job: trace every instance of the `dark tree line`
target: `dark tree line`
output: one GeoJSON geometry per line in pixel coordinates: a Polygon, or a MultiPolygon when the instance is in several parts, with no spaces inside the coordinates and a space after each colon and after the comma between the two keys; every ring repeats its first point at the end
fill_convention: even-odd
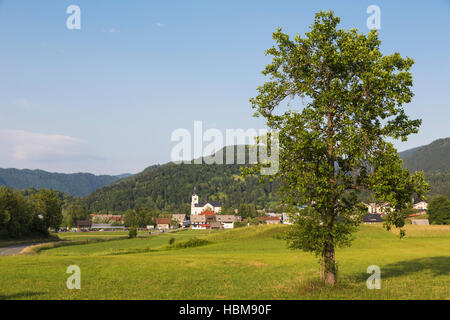
{"type": "Polygon", "coordinates": [[[56,192],[46,189],[42,189],[38,191],[30,193],[26,192],[21,192],[8,187],[0,186],[0,238],[21,238],[38,236],[39,237],[45,237],[49,236],[49,229],[58,229],[62,221],[61,202],[56,192]]]}

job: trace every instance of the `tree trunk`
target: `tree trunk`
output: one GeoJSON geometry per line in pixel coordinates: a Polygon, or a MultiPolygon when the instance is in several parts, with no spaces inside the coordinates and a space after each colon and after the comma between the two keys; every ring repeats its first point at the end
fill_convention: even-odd
{"type": "Polygon", "coordinates": [[[330,285],[335,285],[337,280],[336,277],[335,255],[335,249],[333,244],[331,243],[325,243],[325,247],[324,262],[323,266],[324,270],[324,276],[325,284],[330,285]]]}
{"type": "Polygon", "coordinates": [[[322,255],[319,262],[320,267],[319,272],[320,277],[320,281],[324,281],[324,256],[322,255]]]}

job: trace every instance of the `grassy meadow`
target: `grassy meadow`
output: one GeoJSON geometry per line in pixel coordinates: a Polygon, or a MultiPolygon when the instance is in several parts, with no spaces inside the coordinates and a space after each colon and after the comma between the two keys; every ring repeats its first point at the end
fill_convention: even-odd
{"type": "Polygon", "coordinates": [[[261,226],[221,231],[186,230],[149,236],[143,233],[134,239],[126,239],[126,233],[117,232],[81,233],[69,233],[60,235],[65,241],[37,246],[21,255],[0,257],[0,299],[450,299],[450,226],[407,226],[407,237],[400,240],[395,231],[387,232],[379,225],[362,225],[351,247],[337,250],[339,284],[333,288],[326,287],[319,282],[317,259],[309,253],[287,250],[285,241],[279,237],[287,227],[282,225],[261,225],[261,226]],[[69,276],[66,272],[68,265],[78,265],[81,269],[81,290],[70,290],[66,288],[66,281],[69,276]],[[382,281],[380,290],[370,290],[366,288],[367,268],[371,265],[379,265],[382,281]],[[194,237],[205,240],[195,247],[181,246],[194,237]],[[169,246],[169,240],[172,236],[179,247],[169,246]]]}

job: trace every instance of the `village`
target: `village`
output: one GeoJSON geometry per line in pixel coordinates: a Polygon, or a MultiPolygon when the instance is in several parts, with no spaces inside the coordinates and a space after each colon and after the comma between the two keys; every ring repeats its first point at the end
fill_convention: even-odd
{"type": "MultiPolygon", "coordinates": [[[[167,217],[155,218],[155,225],[147,225],[146,228],[141,228],[140,231],[154,231],[164,232],[172,229],[187,228],[195,230],[209,230],[231,229],[242,226],[248,226],[252,223],[246,219],[241,217],[237,209],[235,210],[235,214],[221,214],[222,206],[220,202],[207,201],[203,202],[199,202],[199,197],[195,192],[191,199],[191,203],[190,214],[180,213],[175,213],[167,217]]],[[[74,232],[99,231],[128,231],[128,227],[124,223],[124,215],[102,214],[92,214],[90,220],[85,220],[77,221],[77,227],[70,230],[74,232]],[[108,221],[108,223],[93,223],[96,221],[108,221]]],[[[367,206],[367,213],[363,218],[363,223],[367,224],[374,223],[383,223],[383,218],[393,210],[388,203],[379,204],[373,202],[364,204],[367,206]]],[[[258,224],[292,224],[289,213],[279,213],[267,212],[264,210],[258,210],[259,215],[256,220],[258,224]]],[[[417,201],[412,205],[413,211],[409,216],[412,224],[421,225],[429,225],[428,219],[421,219],[421,217],[426,216],[428,205],[427,201],[417,201]]],[[[305,208],[299,207],[299,211],[305,208]]]]}

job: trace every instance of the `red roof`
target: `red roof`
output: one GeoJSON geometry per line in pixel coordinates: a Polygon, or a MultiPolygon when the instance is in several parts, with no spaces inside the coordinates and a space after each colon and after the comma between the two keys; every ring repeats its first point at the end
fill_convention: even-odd
{"type": "Polygon", "coordinates": [[[273,217],[267,216],[265,217],[258,217],[259,220],[269,220],[274,221],[278,221],[281,219],[278,217],[273,217]]]}
{"type": "Polygon", "coordinates": [[[170,224],[170,219],[168,218],[157,218],[156,220],[156,224],[170,224]]]}
{"type": "Polygon", "coordinates": [[[199,214],[201,215],[216,215],[216,213],[212,211],[204,211],[199,214]]]}

